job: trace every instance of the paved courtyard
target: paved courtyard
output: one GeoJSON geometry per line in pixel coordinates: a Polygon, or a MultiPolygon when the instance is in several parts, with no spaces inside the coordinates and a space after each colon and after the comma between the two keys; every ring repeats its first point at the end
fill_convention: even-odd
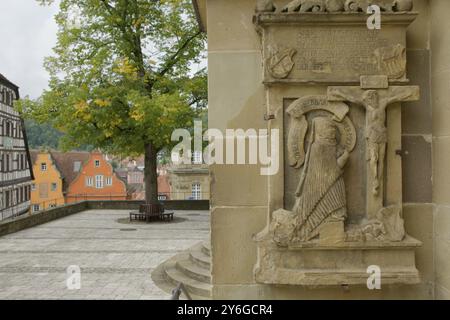
{"type": "Polygon", "coordinates": [[[156,287],[151,278],[151,272],[162,262],[182,251],[208,238],[209,232],[209,211],[175,211],[176,219],[173,223],[128,223],[127,218],[128,211],[104,210],[90,210],[0,238],[0,299],[169,299],[169,295],[156,287]],[[81,270],[81,290],[69,290],[66,283],[67,277],[67,268],[72,265],[79,266],[81,270]]]}

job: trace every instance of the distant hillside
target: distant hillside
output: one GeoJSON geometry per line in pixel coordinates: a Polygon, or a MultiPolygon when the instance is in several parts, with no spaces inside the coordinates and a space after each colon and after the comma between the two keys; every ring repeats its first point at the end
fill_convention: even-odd
{"type": "MultiPolygon", "coordinates": [[[[60,140],[64,134],[48,124],[40,124],[32,120],[25,120],[25,126],[27,134],[28,142],[30,149],[36,149],[47,148],[62,151],[60,147],[60,140]]],[[[93,146],[84,146],[73,150],[76,151],[89,151],[89,152],[93,150],[93,146]]]]}
{"type": "Polygon", "coordinates": [[[25,124],[27,135],[29,145],[31,149],[49,148],[57,150],[59,146],[59,141],[63,134],[51,126],[47,124],[39,124],[31,120],[26,120],[25,124]]]}

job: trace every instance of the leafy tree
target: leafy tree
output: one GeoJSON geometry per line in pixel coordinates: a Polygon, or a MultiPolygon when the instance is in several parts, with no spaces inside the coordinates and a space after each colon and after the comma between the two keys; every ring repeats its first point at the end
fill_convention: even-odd
{"type": "MultiPolygon", "coordinates": [[[[204,35],[199,29],[190,0],[61,0],[56,20],[59,28],[57,45],[54,49],[55,55],[46,59],[45,66],[50,74],[49,88],[38,101],[24,101],[20,104],[23,112],[40,122],[49,121],[56,128],[64,132],[63,145],[66,149],[88,144],[117,155],[136,155],[145,154],[145,186],[147,203],[157,203],[157,153],[171,144],[170,137],[175,128],[192,127],[193,118],[198,116],[206,105],[206,74],[205,69],[193,74],[192,65],[202,61],[205,43],[204,35]]],[[[50,5],[53,0],[37,0],[43,4],[50,5]]]]}

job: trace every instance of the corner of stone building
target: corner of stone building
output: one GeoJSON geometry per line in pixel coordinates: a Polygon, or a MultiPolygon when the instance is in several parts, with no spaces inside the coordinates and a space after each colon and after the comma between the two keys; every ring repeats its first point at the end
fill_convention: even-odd
{"type": "Polygon", "coordinates": [[[449,168],[450,158],[450,111],[448,107],[450,103],[450,94],[448,86],[450,79],[450,60],[447,55],[450,50],[450,21],[447,16],[450,11],[450,1],[440,0],[428,1],[430,9],[430,30],[431,68],[432,123],[433,143],[432,152],[433,156],[432,161],[433,165],[432,176],[432,201],[435,205],[434,214],[434,248],[435,254],[434,258],[435,270],[435,299],[450,299],[450,172],[449,168]]]}

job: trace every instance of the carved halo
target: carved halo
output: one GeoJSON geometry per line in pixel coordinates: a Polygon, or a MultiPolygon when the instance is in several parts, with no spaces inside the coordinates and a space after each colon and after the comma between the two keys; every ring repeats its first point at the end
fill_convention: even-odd
{"type": "Polygon", "coordinates": [[[327,111],[332,117],[332,119],[336,121],[337,127],[340,133],[340,145],[351,154],[356,145],[356,130],[352,122],[348,116],[349,108],[347,104],[340,102],[332,102],[328,101],[326,96],[307,96],[296,100],[289,106],[286,112],[290,115],[291,119],[290,129],[288,135],[288,155],[289,163],[292,167],[299,168],[304,164],[306,154],[304,146],[305,137],[308,130],[308,122],[306,118],[307,113],[320,110],[327,111]]]}

